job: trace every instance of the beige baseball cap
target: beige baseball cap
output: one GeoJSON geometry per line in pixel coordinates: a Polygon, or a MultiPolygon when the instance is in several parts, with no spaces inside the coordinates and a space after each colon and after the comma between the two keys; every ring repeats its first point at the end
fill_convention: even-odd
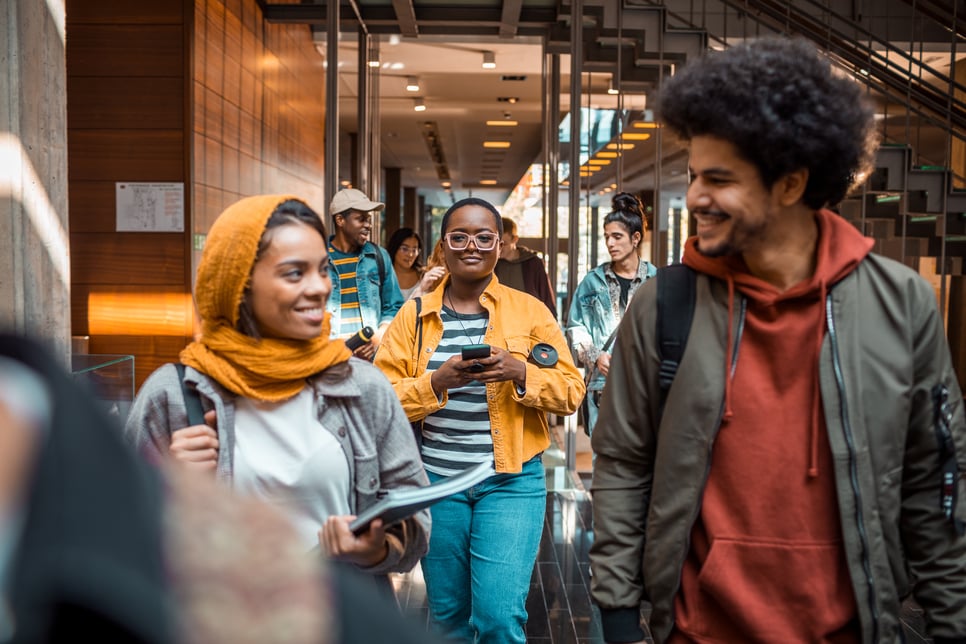
{"type": "Polygon", "coordinates": [[[355,210],[363,212],[380,211],[385,208],[385,204],[380,202],[372,201],[362,192],[356,189],[350,188],[339,190],[333,197],[330,205],[329,212],[332,216],[343,213],[349,210],[355,210]]]}

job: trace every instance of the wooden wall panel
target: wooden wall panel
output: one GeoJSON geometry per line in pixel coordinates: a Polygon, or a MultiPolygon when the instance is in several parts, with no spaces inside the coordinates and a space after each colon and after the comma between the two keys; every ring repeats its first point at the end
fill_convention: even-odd
{"type": "Polygon", "coordinates": [[[114,206],[115,192],[115,181],[72,181],[70,185],[70,233],[114,233],[116,226],[116,211],[114,206]]]}
{"type": "Polygon", "coordinates": [[[68,148],[70,175],[72,181],[112,179],[116,181],[148,181],[165,182],[184,181],[184,132],[180,130],[68,130],[68,148]]]}
{"type": "Polygon", "coordinates": [[[184,23],[184,3],[167,1],[135,2],[128,0],[98,0],[94,3],[90,0],[67,0],[67,18],[72,26],[88,24],[135,24],[156,25],[167,24],[180,25],[184,23]]]}
{"type": "Polygon", "coordinates": [[[71,264],[72,284],[131,285],[155,286],[160,285],[183,285],[185,276],[184,263],[184,243],[182,235],[162,233],[71,233],[71,264]]]}
{"type": "Polygon", "coordinates": [[[188,249],[189,233],[133,233],[116,231],[115,182],[184,182],[186,191],[185,230],[190,230],[190,183],[187,179],[190,128],[186,114],[188,38],[191,4],[189,0],[155,0],[149,3],[132,3],[127,0],[67,0],[68,138],[72,288],[72,333],[90,336],[90,353],[134,354],[137,387],[156,366],[177,359],[178,352],[191,338],[192,322],[188,249]]]}
{"type": "MultiPolygon", "coordinates": [[[[194,104],[193,171],[193,233],[204,234],[222,209],[243,196],[260,193],[289,192],[300,196],[321,213],[325,211],[322,192],[324,147],[324,75],[321,58],[312,43],[310,30],[302,25],[265,25],[256,0],[195,0],[195,11],[193,78],[195,96],[203,96],[204,105],[194,104]]],[[[199,251],[192,254],[193,265],[198,262],[199,251]]]]}
{"type": "MultiPolygon", "coordinates": [[[[69,29],[67,62],[69,76],[133,77],[151,77],[155,76],[184,77],[184,42],[182,25],[76,25],[69,29]]],[[[68,23],[72,19],[68,9],[68,23]]]]}
{"type": "Polygon", "coordinates": [[[67,89],[71,102],[71,109],[68,114],[68,127],[76,129],[161,129],[182,130],[184,126],[183,108],[185,100],[183,78],[101,77],[75,77],[68,78],[67,89]]]}

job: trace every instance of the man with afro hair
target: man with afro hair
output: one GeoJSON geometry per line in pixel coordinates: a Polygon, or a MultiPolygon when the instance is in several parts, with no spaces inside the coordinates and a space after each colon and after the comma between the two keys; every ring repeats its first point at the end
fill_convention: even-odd
{"type": "Polygon", "coordinates": [[[902,642],[900,605],[910,593],[919,603],[934,642],[966,642],[966,482],[966,438],[962,400],[932,286],[907,267],[869,252],[873,243],[831,210],[870,169],[876,146],[873,112],[857,82],[835,72],[827,59],[803,41],[770,36],[698,58],[667,81],[658,98],[658,119],[690,145],[687,207],[696,224],[696,235],[687,241],[682,262],[695,273],[695,311],[686,347],[669,391],[661,392],[656,331],[658,273],[634,298],[621,324],[592,443],[597,457],[593,481],[595,539],[591,550],[593,599],[600,608],[607,642],[643,641],[641,602],[651,604],[647,625],[654,642],[902,642]]]}

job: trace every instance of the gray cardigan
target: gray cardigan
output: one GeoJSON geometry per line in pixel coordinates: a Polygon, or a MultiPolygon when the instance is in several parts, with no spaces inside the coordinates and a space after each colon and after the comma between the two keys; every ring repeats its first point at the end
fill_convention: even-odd
{"type": "MultiPolygon", "coordinates": [[[[340,443],[347,457],[354,494],[350,499],[351,511],[356,514],[376,503],[379,490],[418,487],[428,483],[411,427],[395,393],[383,374],[366,361],[351,357],[349,362],[332,367],[307,379],[315,393],[318,420],[340,443]]],[[[166,364],[152,373],[142,386],[134,402],[124,430],[126,439],[149,458],[159,459],[169,451],[171,432],[188,426],[187,412],[175,364],[166,364]]],[[[187,366],[184,381],[199,392],[204,410],[216,409],[219,446],[216,474],[218,479],[230,482],[233,474],[233,457],[235,441],[234,404],[236,396],[209,377],[187,366]]],[[[365,571],[374,574],[409,571],[427,551],[431,519],[428,510],[424,510],[386,530],[390,554],[381,562],[365,571]]]]}

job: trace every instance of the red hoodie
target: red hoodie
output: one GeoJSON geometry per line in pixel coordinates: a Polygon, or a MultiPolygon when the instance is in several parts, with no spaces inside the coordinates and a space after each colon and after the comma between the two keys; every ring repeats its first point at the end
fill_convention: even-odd
{"type": "Polygon", "coordinates": [[[832,460],[821,403],[818,361],[825,330],[824,301],[829,288],[851,272],[870,251],[873,242],[833,212],[823,210],[815,214],[819,229],[815,275],[783,292],[750,274],[741,257],[708,258],[698,252],[693,238],[687,242],[683,263],[729,284],[729,314],[735,309],[735,289],[748,300],[740,344],[734,346],[734,328],[729,328],[728,365],[737,349],[738,357],[734,375],[722,364],[726,378],[724,418],[714,444],[709,474],[675,603],[675,627],[670,642],[859,642],[860,636],[855,603],[843,547],[832,460]]]}

